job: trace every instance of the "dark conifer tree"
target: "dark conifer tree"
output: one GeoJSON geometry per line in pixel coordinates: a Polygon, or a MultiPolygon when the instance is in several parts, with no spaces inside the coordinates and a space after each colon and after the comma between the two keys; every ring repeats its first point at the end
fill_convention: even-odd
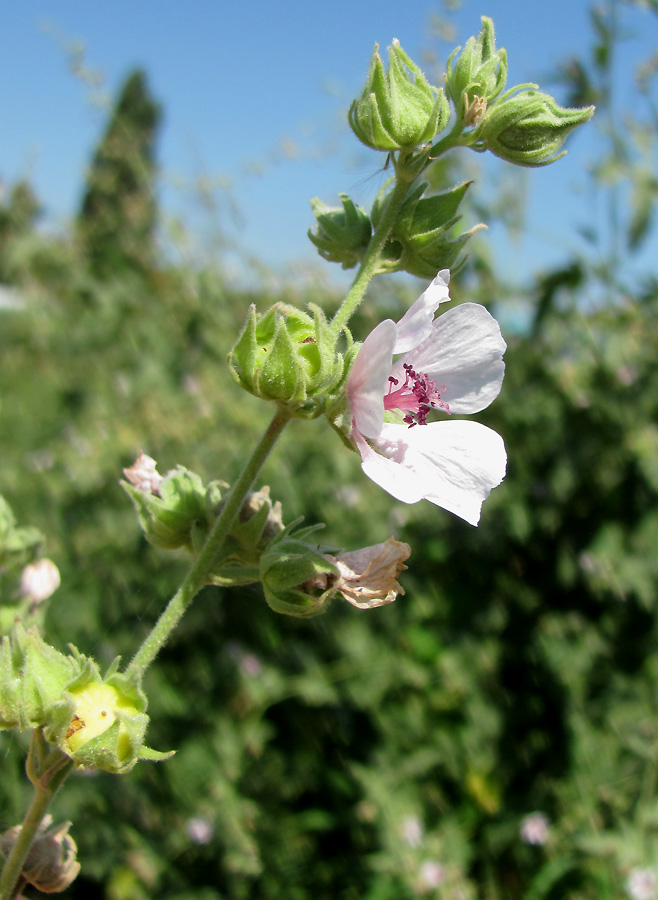
{"type": "Polygon", "coordinates": [[[87,177],[86,187],[77,223],[79,240],[95,276],[106,279],[128,270],[146,272],[152,267],[154,259],[154,232],[156,221],[155,176],[155,142],[161,115],[160,106],[151,98],[144,71],[137,69],[128,76],[123,85],[105,133],[95,152],[87,177]]]}

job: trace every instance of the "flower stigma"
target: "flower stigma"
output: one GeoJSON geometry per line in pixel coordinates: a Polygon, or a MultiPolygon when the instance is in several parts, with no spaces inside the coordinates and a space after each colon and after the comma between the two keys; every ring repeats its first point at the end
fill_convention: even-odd
{"type": "Polygon", "coordinates": [[[437,382],[425,374],[417,373],[410,363],[405,363],[403,367],[405,371],[405,380],[403,385],[396,390],[392,389],[400,384],[399,379],[392,376],[388,377],[389,386],[388,391],[384,398],[384,407],[386,411],[397,410],[401,411],[406,410],[403,420],[410,428],[417,424],[423,425],[427,424],[427,415],[434,409],[440,409],[450,415],[449,405],[441,399],[441,394],[446,391],[446,384],[439,388],[437,382]]]}

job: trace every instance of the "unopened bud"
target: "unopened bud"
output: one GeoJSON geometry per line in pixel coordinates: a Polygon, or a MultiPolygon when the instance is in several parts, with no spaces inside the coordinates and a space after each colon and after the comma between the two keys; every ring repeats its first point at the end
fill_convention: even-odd
{"type": "Polygon", "coordinates": [[[258,316],[255,307],[251,306],[242,332],[235,346],[228,354],[229,367],[236,381],[248,391],[264,399],[285,403],[296,415],[313,417],[319,415],[322,409],[318,400],[338,382],[343,372],[343,359],[336,351],[336,337],[330,329],[322,311],[315,307],[311,308],[312,316],[284,303],[276,303],[262,316],[258,316]]]}
{"type": "Polygon", "coordinates": [[[573,129],[589,120],[594,112],[594,106],[578,109],[562,108],[549,94],[529,88],[515,89],[501,97],[490,107],[473,135],[472,147],[477,150],[490,150],[494,155],[518,165],[535,167],[547,165],[562,157],[567,151],[561,149],[567,136],[573,129]]]}
{"type": "Polygon", "coordinates": [[[349,123],[356,136],[366,145],[378,150],[391,151],[405,148],[410,149],[432,140],[446,126],[449,116],[449,105],[442,89],[431,86],[422,72],[401,48],[395,39],[388,49],[389,69],[386,73],[376,44],[365,85],[360,97],[352,102],[349,112],[349,123]]]}
{"type": "Polygon", "coordinates": [[[489,104],[498,96],[505,86],[507,75],[507,58],[505,49],[496,50],[493,20],[487,17],[482,17],[482,27],[478,35],[470,38],[461,52],[461,47],[457,47],[450,56],[447,62],[446,89],[456,108],[458,117],[467,125],[475,125],[489,104]]]}
{"type": "Polygon", "coordinates": [[[343,269],[351,268],[361,261],[369,244],[372,232],[370,219],[363,209],[356,207],[348,195],[340,194],[342,209],[328,207],[316,198],[310,201],[317,224],[315,233],[309,228],[308,236],[318,249],[319,254],[328,261],[341,263],[343,269]]]}

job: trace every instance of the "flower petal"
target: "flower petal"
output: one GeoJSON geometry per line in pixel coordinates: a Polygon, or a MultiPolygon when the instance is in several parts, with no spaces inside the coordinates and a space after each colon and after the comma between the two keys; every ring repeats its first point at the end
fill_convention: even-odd
{"type": "Polygon", "coordinates": [[[363,343],[352,366],[347,383],[347,392],[351,413],[357,428],[361,433],[369,437],[376,437],[381,430],[384,420],[384,395],[386,391],[392,363],[392,354],[397,335],[395,323],[389,319],[381,322],[368,336],[363,343]]]}
{"type": "Polygon", "coordinates": [[[466,303],[444,313],[433,322],[431,335],[415,350],[408,353],[395,364],[392,374],[396,377],[404,377],[403,363],[411,363],[416,371],[427,375],[441,385],[445,384],[446,390],[441,393],[442,399],[449,405],[451,412],[459,414],[476,412],[487,407],[500,392],[505,366],[502,358],[506,345],[497,322],[482,305],[471,303],[466,303]]]}
{"type": "Polygon", "coordinates": [[[375,444],[377,452],[368,446],[364,440],[357,441],[357,446],[362,456],[362,467],[365,474],[402,502],[413,503],[424,498],[459,516],[474,526],[479,521],[481,505],[492,489],[502,481],[506,466],[506,454],[502,438],[494,431],[478,423],[467,421],[448,421],[410,428],[401,425],[385,424],[375,444]]]}
{"type": "Polygon", "coordinates": [[[397,338],[393,352],[397,354],[406,352],[420,345],[431,333],[434,314],[441,303],[450,300],[448,289],[450,274],[449,270],[445,269],[440,271],[427,288],[397,323],[397,338]]]}

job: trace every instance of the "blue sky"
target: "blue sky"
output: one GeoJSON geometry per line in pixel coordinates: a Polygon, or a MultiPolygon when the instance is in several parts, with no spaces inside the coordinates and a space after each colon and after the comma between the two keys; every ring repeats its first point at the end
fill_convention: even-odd
{"type": "MultiPolygon", "coordinates": [[[[503,0],[491,0],[486,6],[467,0],[448,18],[456,30],[454,42],[441,41],[431,26],[432,15],[446,16],[442,6],[421,0],[335,0],[331,3],[192,0],[184,4],[159,0],[96,2],[89,0],[6,0],[0,4],[0,119],[3,123],[0,147],[0,179],[7,184],[25,175],[32,180],[53,224],[65,223],[73,215],[80,197],[85,166],[104,126],[107,100],[133,65],[145,67],[153,94],[162,103],[165,115],[158,150],[162,176],[161,197],[166,210],[181,214],[199,234],[222,230],[268,264],[316,258],[305,232],[313,222],[308,199],[315,195],[332,204],[343,189],[367,206],[377,189],[378,154],[362,149],[345,126],[347,107],[363,83],[374,41],[385,47],[396,36],[406,51],[426,68],[427,51],[444,60],[451,48],[478,30],[482,13],[494,17],[499,45],[507,47],[510,66],[508,85],[533,80],[543,86],[556,61],[581,50],[589,37],[587,3],[581,0],[519,5],[503,0]],[[216,215],[201,215],[191,186],[200,176],[218,187],[216,215]],[[71,73],[71,47],[84,47],[84,65],[101,79],[98,87],[71,73]]],[[[566,251],[566,225],[588,212],[579,191],[586,182],[586,165],[593,152],[593,133],[575,137],[569,155],[554,166],[514,176],[527,178],[533,235],[519,252],[525,266],[529,253],[542,262],[557,258],[566,251]]]]}

